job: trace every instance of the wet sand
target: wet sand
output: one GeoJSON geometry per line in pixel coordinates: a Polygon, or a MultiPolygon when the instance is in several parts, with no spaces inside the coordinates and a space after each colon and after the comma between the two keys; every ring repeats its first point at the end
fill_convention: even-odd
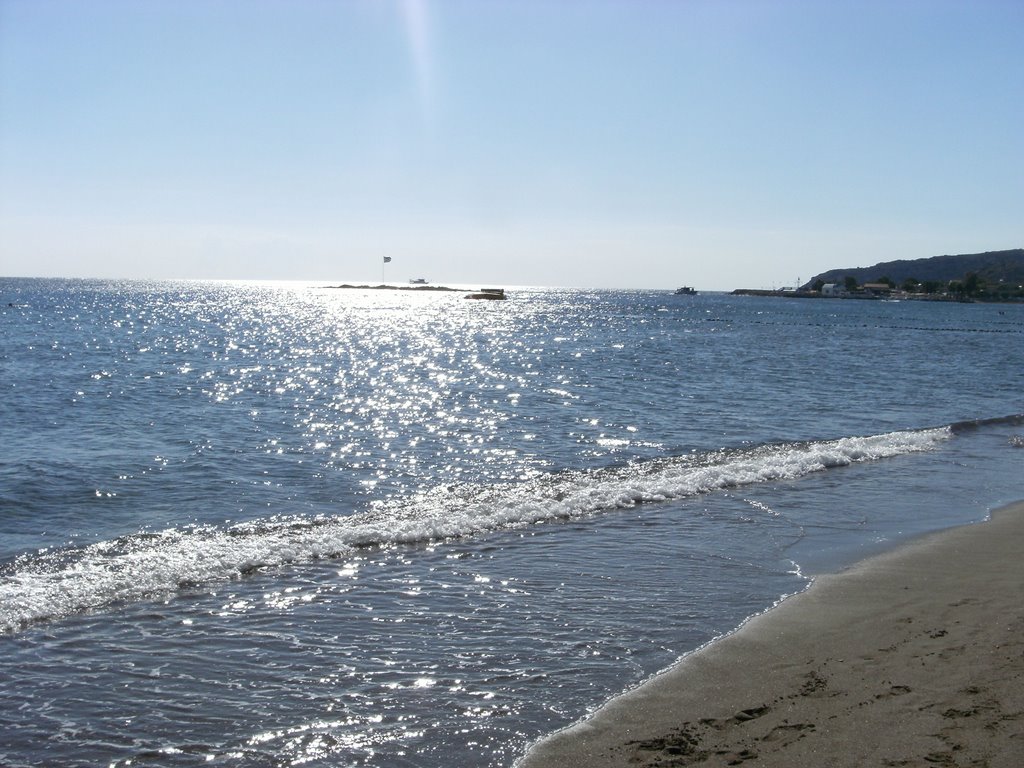
{"type": "Polygon", "coordinates": [[[1016,768],[1024,764],[1024,502],[997,511],[990,521],[935,534],[864,562],[841,574],[819,577],[810,589],[746,623],[740,630],[713,643],[632,692],[612,700],[589,719],[534,746],[517,768],[717,766],[982,766],[1016,768]]]}

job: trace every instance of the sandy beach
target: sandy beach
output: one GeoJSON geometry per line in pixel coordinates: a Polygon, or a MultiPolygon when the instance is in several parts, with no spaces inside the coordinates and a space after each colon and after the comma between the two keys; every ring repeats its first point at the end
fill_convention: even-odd
{"type": "Polygon", "coordinates": [[[535,745],[517,768],[629,766],[984,766],[1014,768],[1024,764],[1024,502],[998,510],[990,521],[935,534],[866,561],[840,574],[818,577],[811,588],[746,623],[740,630],[715,642],[635,690],[609,702],[592,717],[535,745]]]}

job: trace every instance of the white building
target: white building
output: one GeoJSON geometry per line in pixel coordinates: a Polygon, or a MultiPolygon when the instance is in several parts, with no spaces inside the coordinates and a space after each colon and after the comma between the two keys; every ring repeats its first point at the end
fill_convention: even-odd
{"type": "Polygon", "coordinates": [[[837,297],[845,294],[845,290],[843,286],[833,283],[827,283],[822,286],[821,291],[822,296],[833,297],[837,297]]]}

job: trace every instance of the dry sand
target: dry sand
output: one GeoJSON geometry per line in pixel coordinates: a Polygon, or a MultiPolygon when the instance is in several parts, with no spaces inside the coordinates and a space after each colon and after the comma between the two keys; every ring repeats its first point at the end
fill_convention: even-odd
{"type": "Polygon", "coordinates": [[[991,521],[936,534],[867,561],[842,574],[819,577],[810,589],[746,623],[740,630],[707,646],[636,690],[614,699],[588,720],[537,743],[517,768],[644,766],[987,766],[1024,767],[1024,502],[996,512],[991,521]]]}

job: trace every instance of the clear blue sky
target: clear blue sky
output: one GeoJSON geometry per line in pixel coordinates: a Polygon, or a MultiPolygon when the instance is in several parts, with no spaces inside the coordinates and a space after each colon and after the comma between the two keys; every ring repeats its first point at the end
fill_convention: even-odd
{"type": "Polygon", "coordinates": [[[0,275],[338,280],[379,280],[388,255],[387,279],[461,283],[719,289],[788,285],[829,268],[870,265],[881,260],[1024,247],[1024,2],[1017,0],[760,1],[568,0],[0,0],[0,275]]]}

